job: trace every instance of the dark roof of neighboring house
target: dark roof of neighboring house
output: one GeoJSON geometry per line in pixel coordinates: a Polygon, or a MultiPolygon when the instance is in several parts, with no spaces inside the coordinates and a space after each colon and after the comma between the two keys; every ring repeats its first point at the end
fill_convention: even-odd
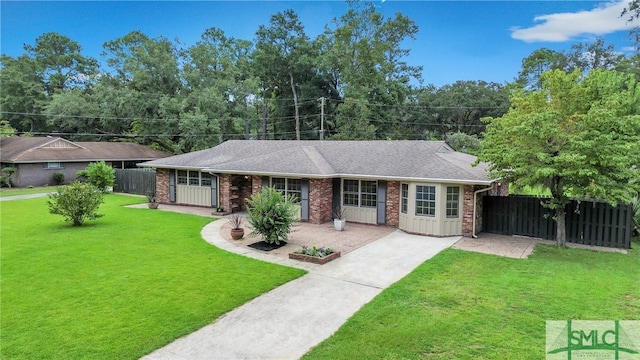
{"type": "Polygon", "coordinates": [[[170,156],[170,154],[134,143],[116,142],[73,142],[57,137],[5,137],[0,139],[0,161],[6,163],[64,162],[107,161],[141,161],[152,160],[170,156]]]}
{"type": "Polygon", "coordinates": [[[487,184],[491,183],[488,172],[488,164],[482,163],[473,168],[476,157],[455,151],[443,141],[297,141],[229,140],[213,148],[156,160],[139,165],[145,167],[185,169],[195,169],[217,173],[293,176],[316,178],[349,177],[373,177],[379,179],[405,179],[449,181],[460,183],[487,184]]]}

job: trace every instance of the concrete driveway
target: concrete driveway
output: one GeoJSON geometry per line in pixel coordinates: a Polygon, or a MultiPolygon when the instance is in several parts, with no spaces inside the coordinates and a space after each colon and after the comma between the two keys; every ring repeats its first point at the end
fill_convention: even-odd
{"type": "Polygon", "coordinates": [[[142,358],[147,360],[170,359],[297,359],[313,347],[330,336],[352,315],[387,287],[405,276],[422,263],[456,242],[461,237],[438,238],[410,235],[398,230],[353,251],[336,260],[322,266],[299,262],[234,245],[220,236],[220,229],[228,220],[219,220],[206,225],[201,234],[205,240],[226,250],[263,260],[306,269],[309,273],[261,296],[226,314],[213,323],[162,348],[142,358]]]}

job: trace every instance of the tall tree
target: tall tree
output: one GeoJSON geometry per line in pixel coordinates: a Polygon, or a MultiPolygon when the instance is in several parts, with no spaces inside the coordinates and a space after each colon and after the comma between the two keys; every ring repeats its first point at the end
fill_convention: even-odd
{"type": "Polygon", "coordinates": [[[256,34],[256,50],[254,54],[254,65],[257,69],[259,76],[266,82],[271,82],[275,86],[287,84],[290,89],[290,93],[293,99],[296,139],[301,140],[300,125],[299,92],[306,74],[313,73],[312,63],[314,58],[312,45],[304,30],[303,25],[294,11],[289,9],[271,16],[268,26],[260,26],[256,34]]]}
{"type": "Polygon", "coordinates": [[[174,99],[178,96],[182,85],[179,73],[177,52],[173,43],[162,37],[155,39],[150,38],[140,31],[134,31],[122,37],[106,42],[103,46],[105,50],[103,54],[107,59],[107,65],[117,73],[109,79],[107,83],[115,87],[125,89],[131,103],[126,106],[133,106],[132,116],[136,118],[131,121],[131,132],[136,135],[143,136],[146,143],[154,143],[161,148],[167,151],[173,152],[178,139],[175,129],[178,128],[180,108],[175,106],[174,99]]]}
{"type": "Polygon", "coordinates": [[[545,48],[541,48],[533,51],[529,56],[522,60],[522,69],[519,73],[516,82],[520,85],[528,89],[539,90],[542,88],[542,78],[541,76],[544,72],[555,69],[564,69],[567,65],[567,59],[565,54],[545,48]]]}
{"type": "Polygon", "coordinates": [[[37,66],[37,73],[45,85],[47,95],[58,93],[70,88],[79,86],[84,87],[91,83],[98,69],[98,63],[96,59],[81,55],[82,47],[75,41],[66,36],[51,32],[42,35],[37,38],[34,45],[25,45],[24,48],[35,62],[37,66]]]}
{"type": "MultiPolygon", "coordinates": [[[[401,47],[404,41],[415,38],[418,28],[412,20],[401,14],[396,14],[394,18],[385,19],[371,3],[349,2],[349,10],[339,18],[333,20],[332,27],[327,27],[324,34],[318,39],[319,47],[323,49],[323,60],[320,67],[323,73],[333,77],[330,82],[349,107],[355,102],[360,103],[359,107],[371,109],[369,121],[377,130],[379,136],[385,136],[395,127],[398,117],[396,105],[404,103],[411,92],[410,79],[420,80],[420,67],[411,66],[404,62],[410,51],[401,47]]],[[[344,115],[352,115],[353,111],[338,111],[336,119],[336,127],[350,126],[351,119],[344,115]]],[[[359,121],[362,126],[360,130],[352,129],[349,136],[359,138],[357,134],[368,137],[369,124],[359,121]]]]}
{"type": "Polygon", "coordinates": [[[23,132],[46,131],[46,118],[41,115],[42,109],[46,104],[46,99],[44,85],[37,73],[37,66],[34,60],[25,55],[15,58],[3,55],[0,58],[1,69],[0,67],[0,107],[2,111],[0,118],[7,121],[19,132],[23,132]]]}
{"type": "Polygon", "coordinates": [[[443,86],[436,91],[433,101],[431,102],[432,112],[438,114],[440,136],[458,132],[479,135],[484,131],[484,123],[480,120],[485,117],[499,117],[506,113],[509,107],[509,94],[507,88],[500,84],[481,81],[458,81],[453,84],[443,86]]]}
{"type": "Polygon", "coordinates": [[[638,22],[640,19],[640,0],[631,0],[628,4],[623,10],[621,16],[626,17],[628,22],[637,24],[629,32],[629,36],[633,43],[636,49],[636,53],[640,52],[640,25],[638,22]]]}
{"type": "Polygon", "coordinates": [[[525,186],[543,187],[550,190],[552,195],[547,206],[554,210],[557,223],[557,245],[564,246],[566,238],[565,225],[565,209],[570,197],[603,199],[612,204],[627,202],[640,191],[640,111],[640,87],[632,75],[597,69],[585,75],[578,70],[571,73],[555,70],[543,73],[542,90],[527,93],[521,89],[516,91],[511,99],[511,108],[507,114],[489,121],[478,160],[490,162],[493,176],[520,187],[525,186]]]}
{"type": "Polygon", "coordinates": [[[582,42],[572,45],[569,51],[565,53],[567,61],[565,71],[570,72],[576,69],[580,69],[586,72],[596,69],[601,69],[610,70],[614,68],[624,59],[624,55],[616,51],[612,44],[606,44],[603,39],[599,38],[591,42],[582,42]]]}

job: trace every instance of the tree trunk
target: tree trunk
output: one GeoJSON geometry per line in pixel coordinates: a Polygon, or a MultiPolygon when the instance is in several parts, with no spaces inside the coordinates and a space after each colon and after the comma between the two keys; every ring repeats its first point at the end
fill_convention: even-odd
{"type": "Polygon", "coordinates": [[[556,239],[558,247],[566,247],[566,213],[564,207],[557,209],[556,217],[557,227],[557,232],[556,239]]]}
{"type": "Polygon", "coordinates": [[[266,98],[263,97],[263,123],[262,138],[263,140],[267,140],[267,105],[266,98]]]}
{"type": "Polygon", "coordinates": [[[297,94],[295,89],[294,80],[292,73],[291,72],[289,73],[290,79],[290,84],[293,95],[295,112],[295,124],[296,136],[296,140],[300,140],[301,138],[300,133],[300,129],[299,110],[298,105],[297,94]]]}

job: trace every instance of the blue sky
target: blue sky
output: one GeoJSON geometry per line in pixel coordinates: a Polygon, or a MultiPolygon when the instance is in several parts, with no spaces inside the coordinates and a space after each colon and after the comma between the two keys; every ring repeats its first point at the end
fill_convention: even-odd
{"type": "MultiPolygon", "coordinates": [[[[414,1],[380,0],[372,2],[385,17],[390,17],[399,12],[411,18],[420,27],[417,39],[406,41],[405,46],[411,49],[411,55],[407,60],[410,64],[423,66],[424,83],[440,86],[460,80],[483,80],[501,83],[512,81],[520,69],[522,59],[535,50],[544,47],[556,50],[568,49],[572,44],[601,37],[621,52],[628,52],[631,44],[627,36],[630,25],[617,16],[628,0],[602,1],[414,1]]],[[[57,32],[67,36],[81,44],[84,54],[101,60],[102,43],[123,36],[132,30],[139,30],[152,37],[164,36],[170,39],[178,39],[185,48],[195,43],[206,28],[216,27],[233,37],[252,40],[259,25],[266,25],[271,15],[289,8],[297,12],[305,27],[307,34],[312,38],[322,32],[323,28],[346,11],[348,5],[341,1],[147,1],[143,2],[125,1],[92,2],[76,1],[55,2],[15,1],[2,0],[0,4],[1,18],[0,50],[5,55],[18,56],[24,53],[23,44],[33,44],[37,37],[46,32],[57,32]]]]}

